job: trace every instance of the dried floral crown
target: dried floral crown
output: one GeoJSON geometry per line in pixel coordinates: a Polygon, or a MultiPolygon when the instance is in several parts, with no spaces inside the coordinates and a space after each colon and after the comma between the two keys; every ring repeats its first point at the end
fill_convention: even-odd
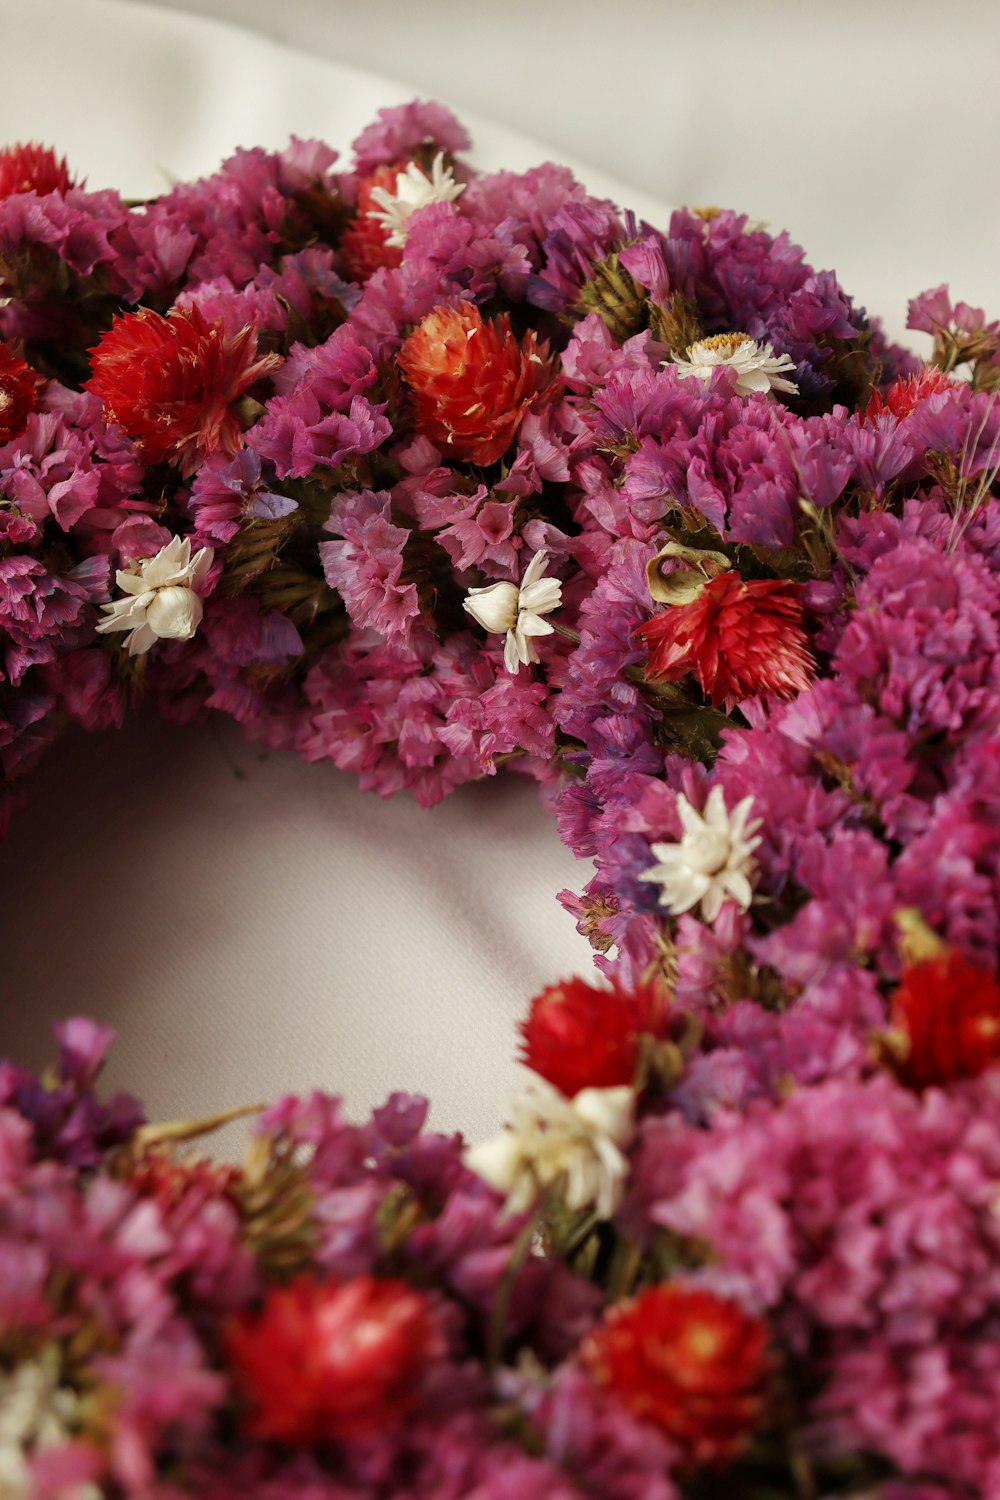
{"type": "Polygon", "coordinates": [[[43,1077],[0,1065],[0,1495],[14,1497],[378,1500],[705,1500],[718,1495],[952,1500],[1000,1494],[1000,750],[999,325],[937,288],[911,303],[910,327],[933,335],[929,364],[892,345],[837,284],[788,243],[728,211],[678,211],[661,230],[594,198],[561,167],[481,176],[462,161],[466,132],[442,106],[416,103],[385,112],[357,139],[350,170],[321,142],[237,153],[216,175],[137,206],[75,185],[67,164],[37,145],[0,152],[0,755],[5,803],[61,724],[118,725],[132,700],[228,712],[263,743],[332,761],[384,795],[406,788],[425,804],[504,767],[541,783],[566,843],[597,870],[583,893],[561,895],[597,953],[601,979],[554,984],[535,997],[521,1029],[529,1082],[498,1138],[472,1146],[423,1131],[424,1102],[397,1094],[359,1126],[327,1095],[282,1100],[261,1114],[239,1168],[190,1153],[190,1140],[218,1121],[150,1126],[131,1097],[102,1102],[94,1088],[110,1034],[83,1018],[59,1024],[59,1065],[43,1077]]]}

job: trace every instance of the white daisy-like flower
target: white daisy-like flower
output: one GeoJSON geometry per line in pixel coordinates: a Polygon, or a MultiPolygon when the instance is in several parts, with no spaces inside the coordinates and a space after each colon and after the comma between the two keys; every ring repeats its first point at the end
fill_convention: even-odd
{"type": "Polygon", "coordinates": [[[562,1182],[567,1209],[575,1211],[594,1206],[599,1219],[610,1218],[619,1204],[629,1165],[623,1151],[633,1135],[635,1094],[630,1087],[586,1088],[569,1099],[542,1079],[534,1079],[511,1100],[509,1125],[495,1137],[466,1150],[465,1163],[499,1192],[507,1193],[507,1211],[514,1213],[530,1208],[543,1188],[562,1182]]]}
{"type": "Polygon", "coordinates": [[[737,374],[736,393],[740,395],[777,390],[792,394],[798,394],[797,384],[785,378],[782,372],[796,369],[794,363],[786,353],[776,357],[771,343],[760,344],[742,332],[721,334],[695,342],[688,347],[684,357],[674,356],[673,361],[683,378],[699,378],[706,384],[715,369],[723,365],[733,368],[737,374]]]}
{"type": "Polygon", "coordinates": [[[659,862],[639,878],[663,887],[659,904],[674,915],[684,913],[699,905],[705,922],[714,922],[725,900],[732,899],[743,912],[749,908],[753,897],[752,880],[754,872],[753,852],[762,841],[755,831],[761,826],[761,819],[750,821],[753,796],[742,799],[730,815],[720,785],[711,788],[702,813],[697,812],[682,792],[678,794],[676,806],[684,831],[680,843],[656,843],[651,850],[659,862]]]}
{"type": "Polygon", "coordinates": [[[561,599],[561,581],[543,575],[548,553],[543,549],[536,553],[525,572],[520,586],[504,581],[468,591],[463,607],[483,628],[492,633],[506,633],[503,663],[509,672],[516,673],[520,666],[538,662],[539,658],[533,638],[553,633],[553,626],[541,617],[560,607],[561,599]]]}
{"type": "Polygon", "coordinates": [[[145,654],[159,638],[189,639],[195,634],[203,615],[203,605],[197,591],[212,564],[214,553],[211,548],[202,548],[192,557],[189,539],[174,536],[154,557],[134,563],[130,569],[116,571],[116,583],[127,597],[102,605],[107,616],[96,626],[98,633],[129,631],[126,641],[130,656],[145,654]]]}
{"type": "MultiPolygon", "coordinates": [[[[9,1374],[0,1373],[0,1497],[4,1500],[27,1500],[34,1489],[27,1456],[36,1449],[63,1443],[70,1439],[78,1418],[79,1399],[73,1391],[58,1386],[58,1355],[50,1347],[37,1359],[20,1364],[9,1374]]],[[[83,1483],[74,1491],[79,1500],[100,1500],[96,1485],[83,1483]]]]}
{"type": "Polygon", "coordinates": [[[394,248],[404,248],[407,235],[407,222],[414,212],[433,203],[454,202],[464,191],[465,185],[456,181],[450,166],[444,166],[444,152],[438,152],[432,163],[429,176],[412,160],[398,176],[393,191],[378,187],[372,188],[371,199],[380,206],[369,211],[369,217],[374,218],[389,232],[386,243],[394,248]]]}

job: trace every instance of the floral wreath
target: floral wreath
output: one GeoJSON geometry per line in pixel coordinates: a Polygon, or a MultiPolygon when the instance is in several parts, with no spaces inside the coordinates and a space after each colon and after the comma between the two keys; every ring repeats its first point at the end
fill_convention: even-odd
{"type": "Polygon", "coordinates": [[[1000,1496],[1000,570],[1000,326],[939,288],[911,302],[909,326],[934,338],[928,364],[899,348],[788,240],[728,211],[677,211],[663,231],[588,195],[563,167],[480,176],[461,160],[467,134],[438,104],[388,109],[356,141],[349,171],[319,142],[238,153],[213,176],[139,205],[81,187],[48,148],[18,145],[0,154],[0,752],[5,802],[59,728],[115,726],[140,695],[176,719],[220,709],[264,744],[331,761],[383,796],[407,788],[423,805],[499,769],[535,777],[569,848],[596,863],[584,892],[562,894],[604,973],[544,989],[520,1026],[528,1083],[498,1138],[476,1145],[423,1131],[424,1101],[399,1094],[357,1126],[331,1097],[281,1100],[259,1115],[245,1162],[221,1166],[190,1143],[218,1121],[147,1124],[137,1101],[94,1092],[110,1033],[82,1018],[58,1025],[59,1064],[41,1078],[0,1065],[0,1495],[28,1500],[246,1500],[658,1500],[771,1497],[936,1500],[1000,1496]]]}

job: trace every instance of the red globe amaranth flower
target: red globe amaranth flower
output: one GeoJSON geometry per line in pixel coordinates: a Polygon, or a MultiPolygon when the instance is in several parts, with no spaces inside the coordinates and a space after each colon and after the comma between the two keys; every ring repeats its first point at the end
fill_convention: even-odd
{"type": "Polygon", "coordinates": [[[227,1349],[237,1383],[253,1407],[248,1427],[252,1435],[292,1443],[320,1443],[377,1431],[398,1420],[414,1402],[417,1381],[429,1364],[444,1353],[443,1340],[425,1297],[401,1281],[362,1276],[341,1284],[320,1284],[306,1278],[269,1288],[260,1314],[243,1316],[228,1330],[227,1349]]]}
{"type": "Polygon", "coordinates": [[[885,412],[889,412],[898,418],[902,418],[910,414],[930,395],[955,389],[955,383],[941,370],[935,366],[929,365],[915,375],[897,380],[888,387],[884,395],[874,390],[864,413],[864,419],[868,421],[885,412]]]}
{"type": "Polygon", "coordinates": [[[581,1349],[582,1361],[596,1383],[609,1388],[634,1414],[659,1426],[675,1440],[691,1464],[711,1464],[729,1459],[740,1450],[765,1411],[766,1381],[772,1367],[766,1325],[735,1304],[701,1288],[660,1284],[611,1309],[603,1322],[588,1337],[581,1349]]]}
{"type": "Polygon", "coordinates": [[[29,416],[36,406],[38,379],[35,371],[7,345],[0,341],[0,442],[7,442],[23,433],[29,416]]]}
{"type": "Polygon", "coordinates": [[[380,188],[390,193],[394,191],[399,174],[406,170],[406,163],[378,166],[373,173],[359,182],[356,215],[342,236],[340,246],[347,274],[356,281],[363,282],[381,267],[398,267],[402,261],[402,249],[387,244],[389,230],[377,219],[370,216],[377,204],[372,195],[374,189],[380,188]]]}
{"type": "Polygon", "coordinates": [[[477,307],[463,301],[454,307],[439,307],[432,311],[406,340],[397,358],[412,394],[413,418],[418,431],[448,453],[481,465],[497,461],[510,445],[519,424],[530,405],[550,390],[555,378],[545,343],[538,344],[535,332],[530,330],[520,343],[511,331],[507,314],[485,324],[477,307]]]}
{"type": "Polygon", "coordinates": [[[0,151],[0,199],[32,191],[42,196],[55,191],[65,192],[75,184],[65,158],[57,158],[53,149],[34,143],[13,145],[0,151]]]}
{"type": "Polygon", "coordinates": [[[976,1075],[1000,1059],[1000,984],[993,973],[975,965],[954,949],[904,968],[899,985],[892,999],[892,1023],[908,1040],[908,1054],[896,1064],[901,1079],[911,1087],[922,1088],[976,1075]]]}
{"type": "Polygon", "coordinates": [[[615,981],[609,990],[575,978],[546,988],[532,1000],[529,1017],[518,1026],[524,1043],[520,1060],[570,1098],[586,1087],[606,1088],[634,1083],[641,1035],[663,1036],[667,1019],[667,999],[662,986],[651,980],[630,989],[615,981]]]}
{"type": "Polygon", "coordinates": [[[198,309],[175,309],[166,317],[146,308],[117,318],[91,353],[93,374],[85,386],[102,400],[106,417],[134,438],[147,462],[166,461],[177,464],[187,478],[209,454],[219,450],[231,456],[241,444],[241,424],[233,405],[250,386],[281,364],[277,355],[258,356],[256,330],[249,326],[229,337],[221,320],[210,324],[198,309]]]}
{"type": "Polygon", "coordinates": [[[645,672],[649,680],[677,681],[693,672],[706,695],[714,705],[731,706],[742,699],[760,693],[789,697],[809,685],[815,670],[802,622],[803,614],[799,586],[787,580],[744,580],[737,571],[728,571],[708,581],[692,602],[666,608],[634,631],[650,650],[645,672]]]}
{"type": "Polygon", "coordinates": [[[168,1212],[186,1199],[200,1203],[226,1197],[234,1190],[240,1179],[240,1171],[232,1165],[221,1165],[203,1158],[185,1159],[176,1157],[166,1149],[151,1148],[145,1151],[141,1157],[130,1166],[126,1176],[127,1183],[141,1196],[155,1200],[164,1212],[168,1212]]]}

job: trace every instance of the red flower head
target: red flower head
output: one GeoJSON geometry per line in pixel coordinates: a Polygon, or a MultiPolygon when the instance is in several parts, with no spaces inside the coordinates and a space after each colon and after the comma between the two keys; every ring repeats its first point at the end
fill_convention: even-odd
{"type": "Polygon", "coordinates": [[[253,1409],[248,1426],[252,1435],[292,1443],[319,1443],[377,1431],[398,1420],[413,1403],[415,1386],[424,1369],[444,1352],[442,1337],[424,1296],[400,1281],[361,1276],[340,1285],[322,1285],[305,1278],[269,1288],[260,1314],[242,1316],[230,1329],[226,1345],[235,1376],[253,1409]]]}
{"type": "Polygon", "coordinates": [[[387,244],[389,230],[380,220],[372,216],[372,210],[377,207],[377,201],[373,196],[373,190],[382,189],[392,194],[400,173],[406,169],[406,163],[392,165],[380,165],[371,175],[358,182],[357,214],[344,233],[340,243],[347,274],[356,281],[365,281],[377,270],[383,267],[398,267],[402,261],[402,249],[387,244]]]}
{"type": "Polygon", "coordinates": [[[85,386],[101,399],[107,417],[135,439],[147,462],[166,461],[179,464],[183,476],[191,475],[205,457],[218,450],[231,455],[241,444],[241,424],[233,405],[254,382],[275,369],[281,360],[275,355],[258,356],[256,330],[249,326],[232,336],[226,335],[222,321],[209,324],[197,308],[173,310],[167,318],[146,308],[117,318],[91,353],[93,374],[85,386]]]}
{"type": "Polygon", "coordinates": [[[455,307],[439,307],[428,314],[405,342],[397,359],[412,393],[412,406],[416,430],[448,453],[481,465],[497,461],[510,445],[520,421],[532,403],[551,389],[555,376],[548,360],[548,344],[538,344],[533,330],[519,342],[512,333],[507,315],[485,324],[477,307],[464,301],[455,307]]]}
{"type": "Polygon", "coordinates": [[[176,1157],[165,1148],[146,1150],[128,1171],[127,1181],[140,1196],[155,1200],[166,1215],[185,1199],[200,1203],[225,1197],[235,1188],[240,1176],[238,1169],[229,1165],[220,1165],[203,1158],[186,1159],[176,1157]]]}
{"type": "Polygon", "coordinates": [[[29,415],[35,409],[38,379],[35,371],[6,344],[0,342],[0,442],[7,442],[23,433],[29,415]]]}
{"type": "Polygon", "coordinates": [[[643,1034],[663,1036],[667,1018],[667,1004],[663,987],[651,980],[630,990],[614,980],[612,989],[592,985],[581,979],[573,979],[546,988],[532,1000],[529,1017],[519,1027],[524,1043],[521,1061],[570,1098],[586,1087],[602,1088],[633,1084],[636,1076],[639,1040],[643,1034]]]}
{"type": "Polygon", "coordinates": [[[729,706],[758,692],[789,697],[807,686],[815,670],[802,622],[803,610],[798,586],[787,580],[744,580],[737,571],[727,571],[709,580],[691,602],[666,608],[634,631],[650,649],[646,672],[649,680],[677,681],[693,672],[706,695],[714,705],[729,706]]]}
{"type": "Polygon", "coordinates": [[[57,158],[53,149],[37,144],[14,144],[0,151],[0,199],[32,191],[42,196],[55,191],[65,192],[74,185],[65,158],[57,158]]]}
{"type": "Polygon", "coordinates": [[[943,371],[934,366],[928,365],[916,375],[897,380],[888,387],[884,395],[874,390],[864,413],[865,421],[885,412],[890,412],[898,418],[908,416],[929,396],[938,392],[955,390],[955,383],[943,371]]]}
{"type": "Polygon", "coordinates": [[[765,1404],[765,1383],[772,1367],[766,1325],[732,1302],[697,1287],[658,1285],[615,1307],[584,1343],[580,1356],[595,1382],[610,1389],[634,1414],[659,1426],[681,1446],[687,1460],[694,1464],[716,1463],[733,1457],[762,1417],[765,1404]]]}
{"type": "Polygon", "coordinates": [[[892,1025],[905,1034],[908,1042],[908,1054],[896,1064],[900,1076],[910,1087],[922,1088],[976,1075],[1000,1059],[1000,985],[992,972],[974,965],[960,953],[950,948],[937,955],[905,967],[892,1002],[892,1025]]]}

